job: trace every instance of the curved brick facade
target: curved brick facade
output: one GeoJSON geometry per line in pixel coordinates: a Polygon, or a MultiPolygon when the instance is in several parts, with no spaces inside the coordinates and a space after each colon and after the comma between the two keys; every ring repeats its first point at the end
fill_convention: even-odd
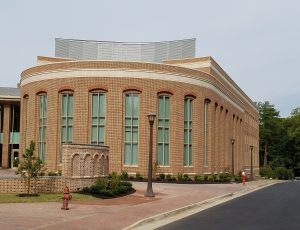
{"type": "MultiPolygon", "coordinates": [[[[45,157],[48,169],[55,171],[61,168],[60,157],[61,117],[61,92],[73,92],[73,117],[72,144],[91,144],[91,92],[99,91],[105,93],[105,145],[109,147],[109,167],[110,171],[147,174],[149,143],[149,124],[147,115],[150,111],[158,115],[158,95],[167,94],[170,102],[169,131],[169,163],[165,166],[154,164],[155,173],[167,173],[174,174],[181,173],[198,174],[231,171],[232,165],[232,150],[231,139],[235,138],[234,149],[234,168],[235,174],[250,166],[250,145],[253,145],[253,165],[256,170],[259,164],[258,159],[258,112],[252,102],[220,68],[211,58],[197,59],[190,59],[196,65],[192,68],[185,67],[185,63],[173,61],[167,64],[109,61],[80,61],[68,60],[40,57],[40,65],[26,70],[22,73],[21,82],[21,104],[22,108],[21,121],[20,151],[24,150],[30,140],[39,141],[39,95],[47,95],[45,157]],[[124,152],[125,94],[129,91],[138,92],[138,156],[137,165],[124,165],[124,152]],[[192,98],[192,150],[192,164],[184,167],[184,102],[186,96],[192,98]],[[205,102],[208,102],[206,121],[205,128],[205,102]],[[207,131],[206,148],[204,135],[205,129],[207,131]],[[205,156],[207,157],[205,166],[205,156]]],[[[157,162],[157,146],[158,120],[154,124],[154,135],[153,162],[157,162]]]]}

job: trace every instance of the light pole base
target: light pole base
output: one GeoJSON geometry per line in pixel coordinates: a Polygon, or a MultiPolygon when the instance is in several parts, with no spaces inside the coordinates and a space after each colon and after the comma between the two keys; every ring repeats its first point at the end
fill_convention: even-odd
{"type": "Polygon", "coordinates": [[[152,188],[150,188],[148,187],[144,195],[144,197],[155,197],[155,193],[154,195],[152,188]]]}

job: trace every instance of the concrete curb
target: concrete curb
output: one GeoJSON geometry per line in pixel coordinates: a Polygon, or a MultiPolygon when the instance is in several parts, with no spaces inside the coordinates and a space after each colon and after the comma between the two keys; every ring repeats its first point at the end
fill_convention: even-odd
{"type": "Polygon", "coordinates": [[[222,195],[206,200],[176,209],[163,213],[158,214],[154,216],[146,218],[135,223],[123,229],[123,230],[142,229],[153,229],[164,225],[170,223],[174,221],[191,215],[217,205],[225,202],[239,197],[258,190],[281,182],[277,181],[272,181],[271,183],[263,184],[258,185],[254,187],[249,187],[240,191],[232,193],[229,193],[222,195]],[[158,223],[163,221],[165,223],[158,223]]]}

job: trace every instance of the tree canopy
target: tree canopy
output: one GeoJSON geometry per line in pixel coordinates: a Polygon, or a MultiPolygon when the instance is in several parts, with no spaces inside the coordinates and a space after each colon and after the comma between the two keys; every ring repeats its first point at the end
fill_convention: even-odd
{"type": "Polygon", "coordinates": [[[279,111],[270,102],[266,101],[256,103],[258,107],[260,116],[260,166],[269,166],[274,169],[278,167],[285,167],[288,169],[293,169],[295,173],[300,175],[300,108],[296,108],[292,111],[290,116],[286,118],[281,118],[279,115],[279,111]]]}

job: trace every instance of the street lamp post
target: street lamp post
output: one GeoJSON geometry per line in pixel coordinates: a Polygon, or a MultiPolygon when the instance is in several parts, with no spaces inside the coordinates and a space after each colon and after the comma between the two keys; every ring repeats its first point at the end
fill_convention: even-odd
{"type": "Polygon", "coordinates": [[[234,181],[234,147],[235,139],[233,138],[231,139],[232,149],[232,181],[234,181]]]}
{"type": "Polygon", "coordinates": [[[250,168],[251,172],[251,180],[253,180],[253,157],[252,153],[253,149],[253,145],[250,145],[251,159],[250,158],[251,162],[250,161],[251,165],[251,170],[250,168]]]}
{"type": "Polygon", "coordinates": [[[153,197],[155,196],[153,192],[152,185],[152,165],[153,141],[153,126],[155,119],[156,115],[152,113],[149,113],[147,116],[149,121],[150,127],[150,131],[149,148],[149,155],[148,172],[148,178],[147,189],[144,195],[146,197],[153,197]]]}

